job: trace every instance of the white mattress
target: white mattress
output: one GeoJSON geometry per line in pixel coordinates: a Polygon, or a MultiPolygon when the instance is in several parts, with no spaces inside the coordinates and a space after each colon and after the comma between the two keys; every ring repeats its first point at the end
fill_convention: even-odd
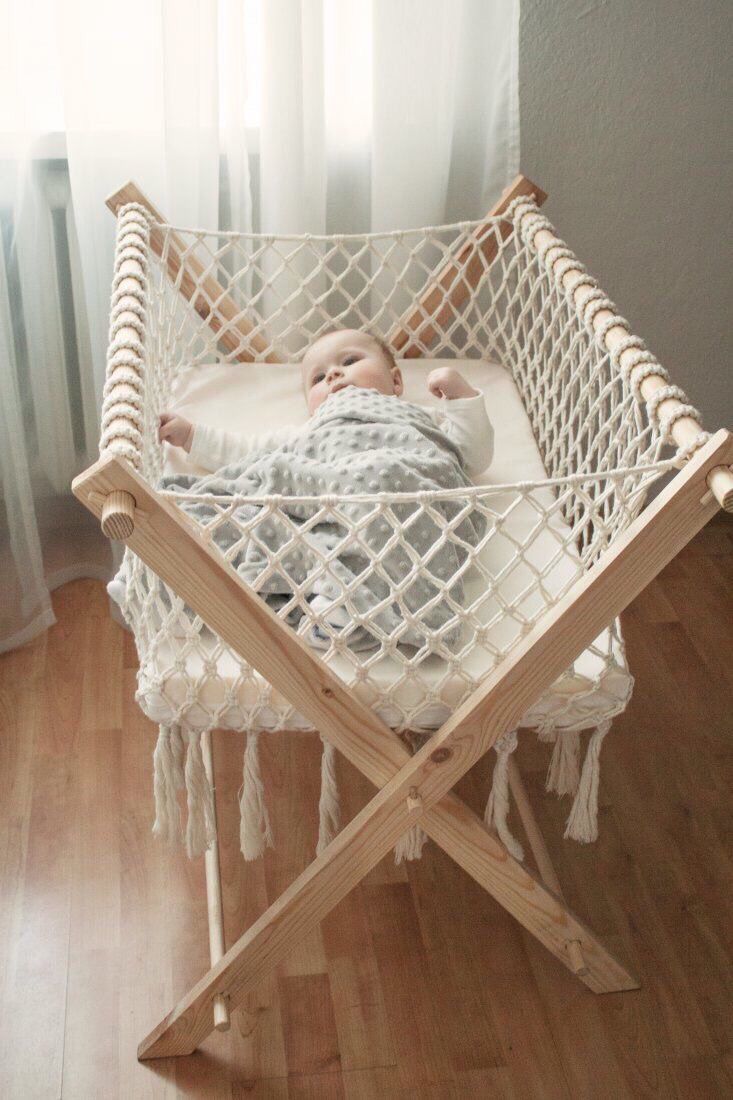
{"type": "MultiPolygon", "coordinates": [[[[172,671],[177,641],[172,639],[140,667],[138,701],[151,719],[164,724],[181,722],[201,729],[211,724],[211,714],[216,713],[216,727],[274,729],[311,727],[253,671],[242,677],[241,663],[227,648],[216,655],[216,675],[204,677],[204,653],[191,652],[185,656],[185,671],[172,671]],[[195,701],[185,701],[191,680],[203,678],[195,701]]],[[[300,424],[307,419],[298,365],[220,364],[193,368],[180,377],[172,405],[191,419],[248,434],[256,434],[284,424],[300,424]]],[[[467,694],[463,672],[478,683],[497,663],[494,654],[476,645],[461,666],[460,673],[447,676],[444,662],[434,654],[420,665],[421,684],[404,679],[404,667],[386,654],[369,669],[369,680],[353,687],[391,725],[404,725],[404,713],[411,712],[413,729],[431,729],[439,725],[467,694]]],[[[602,634],[577,660],[571,673],[561,678],[527,714],[522,725],[537,727],[548,723],[560,728],[584,728],[614,715],[625,707],[633,684],[626,663],[618,625],[602,634]]],[[[490,469],[478,480],[489,485],[541,480],[547,476],[518,392],[509,374],[496,363],[450,360],[484,395],[495,432],[495,455],[490,469]]],[[[523,544],[538,525],[536,511],[524,502],[506,521],[506,537],[491,538],[485,551],[492,574],[513,555],[510,537],[523,544]]],[[[550,527],[538,527],[525,554],[538,567],[554,559],[567,529],[557,517],[550,527]]],[[[425,377],[441,361],[411,360],[402,364],[406,399],[427,406],[438,402],[427,393],[425,377]]],[[[547,592],[559,591],[577,571],[577,561],[568,550],[554,562],[544,582],[547,592]]],[[[520,561],[496,586],[505,600],[516,600],[532,574],[520,561]]],[[[509,616],[492,623],[488,637],[495,646],[504,648],[521,633],[519,624],[509,616]]],[[[198,472],[181,450],[168,448],[166,472],[198,472]]],[[[530,616],[542,609],[544,597],[537,588],[519,606],[530,616]]],[[[354,667],[342,656],[328,662],[344,679],[351,679],[354,667]]],[[[494,618],[499,603],[494,595],[483,603],[480,616],[487,622],[494,618]]],[[[480,583],[466,586],[469,601],[481,592],[480,583]]],[[[207,654],[212,656],[217,642],[209,638],[207,654]]]]}

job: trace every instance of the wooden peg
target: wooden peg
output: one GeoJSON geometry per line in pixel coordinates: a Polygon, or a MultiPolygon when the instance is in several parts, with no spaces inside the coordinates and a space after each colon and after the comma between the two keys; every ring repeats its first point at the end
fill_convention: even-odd
{"type": "Polygon", "coordinates": [[[407,799],[408,810],[412,811],[421,808],[422,804],[422,799],[417,788],[411,786],[407,799]]]}
{"type": "Polygon", "coordinates": [[[579,940],[573,940],[567,942],[567,948],[571,970],[578,976],[588,975],[589,971],[583,953],[581,944],[579,940]]]}
{"type": "Polygon", "coordinates": [[[109,538],[123,541],[131,536],[134,530],[135,520],[135,499],[129,492],[114,490],[107,495],[102,508],[101,525],[103,533],[109,538]]]}

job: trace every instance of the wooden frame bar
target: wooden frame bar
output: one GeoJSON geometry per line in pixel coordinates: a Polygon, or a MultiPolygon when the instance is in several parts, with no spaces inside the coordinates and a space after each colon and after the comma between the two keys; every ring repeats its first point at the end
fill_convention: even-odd
{"type": "MultiPolygon", "coordinates": [[[[164,258],[169,276],[174,284],[179,278],[179,273],[183,270],[178,287],[180,292],[219,337],[219,341],[237,362],[252,362],[256,358],[251,349],[263,356],[269,344],[242,315],[238,305],[212,274],[205,274],[205,266],[174,231],[170,231],[166,249],[162,232],[153,224],[150,234],[150,247],[159,258],[164,258]]],[[[107,198],[106,204],[116,216],[121,207],[129,203],[137,203],[145,207],[157,222],[164,224],[166,220],[134,182],[129,181],[107,198]]],[[[263,361],[278,362],[277,357],[272,352],[263,361]]]]}
{"type": "MultiPolygon", "coordinates": [[[[225,953],[222,893],[216,801],[212,735],[210,730],[205,730],[201,737],[202,757],[206,773],[212,792],[212,798],[214,834],[213,840],[204,854],[206,881],[208,922],[211,966],[216,965],[225,953]]],[[[214,1027],[218,1030],[225,1031],[230,1029],[230,1016],[227,1003],[222,995],[217,995],[213,1001],[214,1027]]]]}
{"type": "Polygon", "coordinates": [[[213,1026],[212,1005],[216,996],[227,996],[231,1008],[291,950],[299,936],[315,925],[416,822],[573,970],[577,961],[569,944],[579,944],[586,973],[578,976],[595,991],[634,988],[635,980],[540,880],[510,858],[503,847],[450,789],[507,729],[514,727],[531,704],[712,516],[717,506],[705,489],[710,470],[733,463],[733,436],[721,431],[702,448],[649,507],[420,750],[411,758],[393,733],[366,707],[353,698],[340,680],[255,596],[187,518],[154,491],[122,460],[106,457],[75,481],[74,493],[100,518],[110,492],[126,493],[134,502],[134,529],[127,541],[131,548],[199,614],[216,633],[259,672],[381,788],[368,805],[161,1022],[139,1047],[141,1059],[191,1052],[213,1026]]]}
{"type": "MultiPolygon", "coordinates": [[[[436,327],[442,326],[462,305],[498,252],[497,233],[493,224],[479,226],[458,251],[456,257],[446,262],[429,282],[419,301],[417,308],[405,314],[404,318],[389,332],[386,341],[402,358],[419,357],[422,353],[421,347],[427,347],[436,337],[436,327]]],[[[498,201],[486,214],[486,218],[494,218],[503,214],[514,199],[522,195],[534,195],[538,206],[546,200],[547,194],[538,186],[520,173],[504,192],[498,201]]],[[[513,226],[508,222],[499,228],[498,236],[504,240],[511,235],[513,226]]]]}

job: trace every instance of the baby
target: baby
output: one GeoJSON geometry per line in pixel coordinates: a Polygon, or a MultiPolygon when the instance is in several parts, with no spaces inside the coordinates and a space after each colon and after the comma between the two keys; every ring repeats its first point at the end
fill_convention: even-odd
{"type": "MultiPolygon", "coordinates": [[[[326,400],[335,400],[340,392],[349,387],[363,388],[399,398],[404,390],[402,375],[389,348],[378,338],[360,330],[337,330],[320,337],[309,347],[302,361],[302,380],[308,411],[311,417],[326,400]]],[[[427,384],[429,392],[442,399],[439,407],[427,410],[435,423],[459,450],[466,473],[475,478],[489,466],[493,451],[493,431],[488,418],[482,393],[473,388],[456,369],[441,366],[428,375],[427,384]]],[[[184,449],[199,466],[211,472],[241,459],[250,451],[275,448],[293,439],[304,429],[296,426],[285,426],[266,435],[248,438],[201,424],[194,424],[175,412],[163,412],[160,417],[159,439],[184,449]]]]}

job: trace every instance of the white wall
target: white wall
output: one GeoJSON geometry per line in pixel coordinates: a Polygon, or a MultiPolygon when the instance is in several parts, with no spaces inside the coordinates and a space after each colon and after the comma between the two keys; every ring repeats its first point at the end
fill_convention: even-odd
{"type": "Polygon", "coordinates": [[[702,411],[707,428],[733,427],[731,208],[733,149],[731,106],[733,99],[733,3],[723,0],[522,0],[520,43],[520,90],[522,170],[550,194],[545,209],[558,231],[590,269],[630,323],[702,411]]]}

